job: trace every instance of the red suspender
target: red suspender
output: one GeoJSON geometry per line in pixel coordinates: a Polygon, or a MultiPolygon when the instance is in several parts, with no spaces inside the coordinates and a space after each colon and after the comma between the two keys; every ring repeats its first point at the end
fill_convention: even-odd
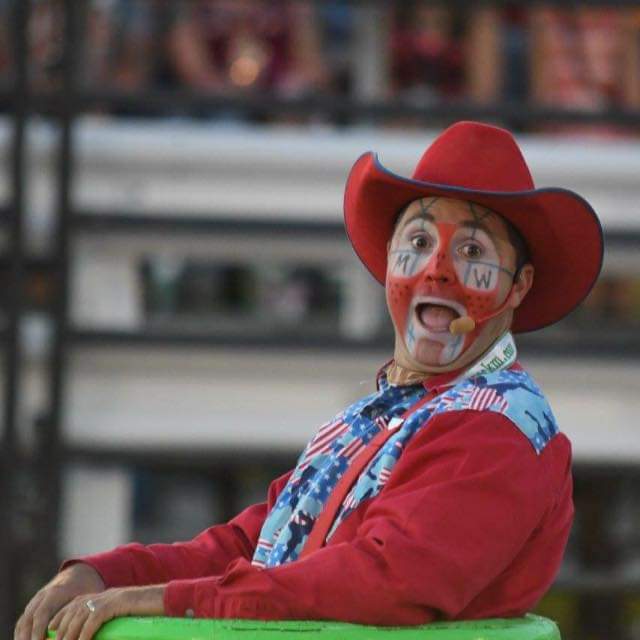
{"type": "MultiPolygon", "coordinates": [[[[324,508],[315,523],[299,556],[299,560],[320,548],[324,545],[325,539],[334,521],[338,511],[346,496],[363,470],[392,434],[396,432],[396,428],[389,427],[376,435],[365,448],[352,462],[332,492],[324,508]]],[[[428,392],[421,399],[404,412],[400,419],[399,427],[408,416],[433,399],[435,393],[428,392]]]]}

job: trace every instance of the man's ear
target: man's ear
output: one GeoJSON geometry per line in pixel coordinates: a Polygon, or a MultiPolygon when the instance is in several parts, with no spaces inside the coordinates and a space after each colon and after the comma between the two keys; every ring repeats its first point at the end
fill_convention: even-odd
{"type": "Polygon", "coordinates": [[[515,309],[520,305],[532,286],[534,278],[534,268],[532,264],[526,263],[520,270],[517,277],[514,282],[510,296],[509,308],[515,309]]]}

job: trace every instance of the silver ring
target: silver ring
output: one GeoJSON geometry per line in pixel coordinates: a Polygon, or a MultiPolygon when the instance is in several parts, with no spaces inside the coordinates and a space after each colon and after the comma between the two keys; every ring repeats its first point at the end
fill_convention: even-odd
{"type": "Polygon", "coordinates": [[[90,599],[85,602],[86,607],[89,609],[90,613],[94,613],[96,611],[96,607],[94,602],[90,599]]]}

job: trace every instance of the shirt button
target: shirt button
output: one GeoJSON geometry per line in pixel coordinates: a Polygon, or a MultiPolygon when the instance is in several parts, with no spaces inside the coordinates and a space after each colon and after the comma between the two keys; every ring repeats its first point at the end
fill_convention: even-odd
{"type": "Polygon", "coordinates": [[[189,618],[193,618],[195,614],[194,610],[191,608],[190,608],[185,611],[185,617],[189,618]]]}

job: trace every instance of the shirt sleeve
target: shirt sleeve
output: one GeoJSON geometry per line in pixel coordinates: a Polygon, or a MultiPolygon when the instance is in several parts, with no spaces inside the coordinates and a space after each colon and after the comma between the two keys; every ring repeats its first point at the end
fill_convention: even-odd
{"type": "Polygon", "coordinates": [[[289,478],[290,472],[271,482],[266,502],[250,506],[227,523],[210,527],[190,541],[171,544],[158,544],[144,545],[137,543],[127,544],[106,552],[65,561],[61,569],[77,562],[83,562],[90,565],[99,573],[107,588],[165,583],[178,579],[191,579],[222,574],[230,563],[237,559],[251,560],[264,519],[289,478]]]}
{"type": "MultiPolygon", "coordinates": [[[[237,559],[221,577],[171,581],[166,587],[164,604],[166,615],[183,616],[188,611],[198,617],[272,619],[326,619],[366,624],[395,625],[421,624],[440,617],[453,618],[489,583],[508,567],[545,515],[551,492],[540,457],[516,426],[501,414],[460,411],[437,416],[411,440],[382,492],[370,502],[354,539],[331,543],[301,560],[264,570],[252,566],[246,558],[237,559]]],[[[332,540],[339,539],[339,527],[332,540]]]]}

